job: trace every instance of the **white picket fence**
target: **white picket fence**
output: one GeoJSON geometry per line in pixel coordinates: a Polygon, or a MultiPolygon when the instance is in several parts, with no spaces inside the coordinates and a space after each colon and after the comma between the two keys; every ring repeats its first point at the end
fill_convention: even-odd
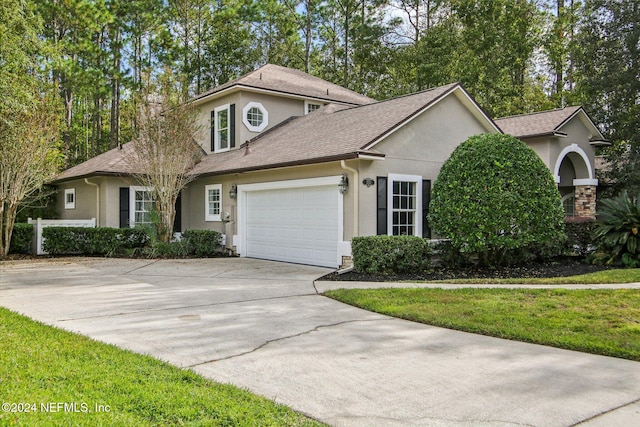
{"type": "Polygon", "coordinates": [[[87,220],[56,220],[39,218],[35,220],[28,218],[28,223],[34,225],[34,235],[36,254],[39,255],[47,254],[42,248],[43,239],[42,234],[42,230],[47,227],[57,226],[58,227],[85,227],[87,228],[96,227],[96,219],[94,218],[87,220]]]}

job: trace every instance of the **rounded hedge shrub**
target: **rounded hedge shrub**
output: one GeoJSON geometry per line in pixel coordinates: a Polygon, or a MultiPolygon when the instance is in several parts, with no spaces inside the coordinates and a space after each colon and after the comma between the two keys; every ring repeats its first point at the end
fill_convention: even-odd
{"type": "Polygon", "coordinates": [[[427,240],[417,236],[398,236],[379,235],[355,237],[352,240],[352,252],[355,271],[373,274],[412,273],[427,271],[431,268],[431,248],[427,240]]]}
{"type": "Polygon", "coordinates": [[[534,251],[564,240],[564,216],[559,193],[550,171],[537,154],[522,142],[512,136],[497,134],[485,134],[471,137],[455,149],[443,166],[432,190],[429,219],[431,227],[438,236],[449,238],[454,248],[464,253],[476,255],[480,263],[487,265],[499,265],[513,262],[512,256],[520,256],[529,248],[534,251]]]}

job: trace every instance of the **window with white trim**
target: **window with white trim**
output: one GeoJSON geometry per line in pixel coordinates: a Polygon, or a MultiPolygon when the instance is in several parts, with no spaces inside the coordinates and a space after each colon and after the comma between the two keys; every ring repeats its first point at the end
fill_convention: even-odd
{"type": "Polygon", "coordinates": [[[130,189],[130,225],[132,228],[138,225],[152,224],[151,213],[153,208],[154,202],[153,192],[151,188],[147,187],[132,186],[130,189]]]}
{"type": "Polygon", "coordinates": [[[243,122],[247,128],[251,131],[256,132],[260,132],[264,130],[268,124],[268,112],[262,104],[258,102],[249,102],[243,109],[243,122]]]}
{"type": "Polygon", "coordinates": [[[411,235],[422,236],[422,177],[409,175],[397,175],[389,174],[388,219],[388,234],[393,235],[411,235]]]}
{"type": "Polygon", "coordinates": [[[322,106],[322,104],[318,103],[314,103],[307,101],[305,101],[305,114],[308,114],[321,108],[322,106]]]}
{"type": "Polygon", "coordinates": [[[65,210],[66,209],[75,209],[75,203],[76,189],[74,188],[64,189],[65,210]]]}
{"type": "Polygon", "coordinates": [[[230,104],[226,104],[219,107],[214,110],[215,114],[215,140],[215,152],[226,151],[230,149],[230,104]]]}
{"type": "Polygon", "coordinates": [[[210,185],[205,185],[205,221],[221,221],[222,195],[222,184],[214,184],[210,185]]]}

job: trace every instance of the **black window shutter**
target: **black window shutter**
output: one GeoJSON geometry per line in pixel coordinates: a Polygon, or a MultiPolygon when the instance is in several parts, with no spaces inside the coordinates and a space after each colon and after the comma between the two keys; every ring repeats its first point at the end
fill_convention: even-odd
{"type": "Polygon", "coordinates": [[[230,147],[233,148],[236,146],[235,137],[235,104],[231,104],[229,110],[229,128],[230,138],[230,147]]]}
{"type": "Polygon", "coordinates": [[[423,180],[422,183],[422,234],[422,238],[431,238],[431,231],[429,227],[428,220],[429,207],[431,190],[431,180],[423,180]]]}
{"type": "Polygon", "coordinates": [[[215,152],[215,111],[213,110],[211,111],[210,128],[211,132],[210,141],[210,146],[211,152],[215,152]]]}
{"type": "Polygon", "coordinates": [[[119,228],[129,228],[130,208],[129,206],[130,202],[130,198],[129,187],[120,187],[119,192],[119,213],[120,211],[119,220],[119,228]]]}
{"type": "Polygon", "coordinates": [[[377,235],[387,235],[388,231],[387,220],[387,177],[377,177],[377,235]]]}
{"type": "Polygon", "coordinates": [[[182,221],[181,217],[182,209],[182,192],[180,192],[176,200],[175,211],[174,223],[173,228],[174,228],[173,232],[180,232],[182,231],[181,226],[182,221]]]}

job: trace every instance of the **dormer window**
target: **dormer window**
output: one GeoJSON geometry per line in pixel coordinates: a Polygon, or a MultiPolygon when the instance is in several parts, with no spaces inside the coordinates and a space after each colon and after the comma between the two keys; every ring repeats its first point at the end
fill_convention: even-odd
{"type": "Polygon", "coordinates": [[[317,110],[322,107],[322,104],[305,101],[305,114],[307,114],[317,110]]]}
{"type": "Polygon", "coordinates": [[[251,131],[256,132],[260,132],[264,130],[268,124],[268,112],[262,104],[258,102],[249,102],[243,109],[243,122],[247,128],[251,131]]]}

